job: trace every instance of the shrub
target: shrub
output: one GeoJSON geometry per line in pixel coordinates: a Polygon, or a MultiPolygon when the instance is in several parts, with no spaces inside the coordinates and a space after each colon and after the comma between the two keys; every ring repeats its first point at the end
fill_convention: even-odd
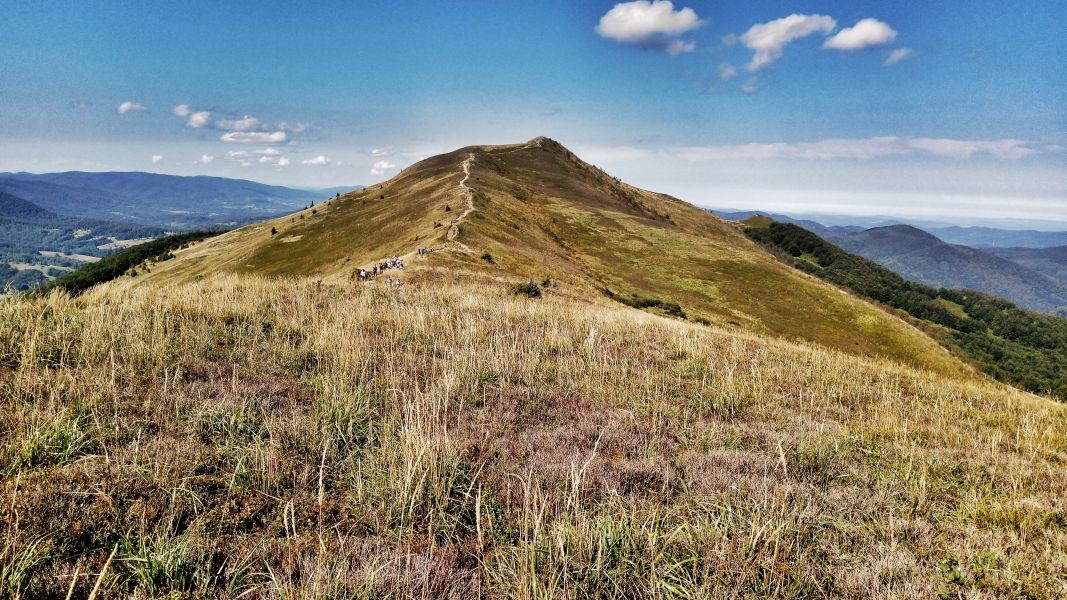
{"type": "Polygon", "coordinates": [[[484,261],[490,264],[495,264],[495,261],[493,257],[489,252],[485,252],[480,258],[484,261]]]}
{"type": "Polygon", "coordinates": [[[542,297],[541,289],[536,282],[531,282],[515,284],[510,287],[511,294],[525,296],[531,298],[538,298],[542,297]]]}

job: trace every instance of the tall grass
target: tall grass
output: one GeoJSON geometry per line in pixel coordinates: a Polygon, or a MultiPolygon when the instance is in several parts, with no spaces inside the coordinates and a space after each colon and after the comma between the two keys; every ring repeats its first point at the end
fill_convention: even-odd
{"type": "Polygon", "coordinates": [[[0,505],[5,526],[0,581],[7,596],[64,595],[73,582],[76,595],[88,596],[113,548],[117,555],[101,580],[107,595],[299,598],[408,597],[628,598],[633,597],[1060,597],[1067,593],[1067,414],[1062,405],[963,374],[956,381],[882,361],[703,326],[694,326],[611,305],[566,303],[549,295],[537,301],[460,287],[395,291],[217,276],[179,288],[93,289],[81,298],[0,299],[0,453],[5,469],[0,505]]]}

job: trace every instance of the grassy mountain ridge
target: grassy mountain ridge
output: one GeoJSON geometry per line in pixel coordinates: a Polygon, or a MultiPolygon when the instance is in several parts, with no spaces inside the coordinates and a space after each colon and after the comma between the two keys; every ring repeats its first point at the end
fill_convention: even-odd
{"type": "Polygon", "coordinates": [[[563,291],[590,302],[610,302],[607,293],[651,305],[677,304],[688,318],[816,342],[859,354],[878,355],[949,372],[967,369],[927,337],[896,318],[780,264],[735,228],[701,209],[671,197],[634,188],[589,165],[553,140],[538,138],[522,144],[467,147],[416,163],[388,181],[294,214],[239,229],[188,249],[144,280],[148,283],[186,282],[221,271],[286,277],[311,276],[352,283],[357,269],[389,255],[412,255],[404,278],[424,286],[443,279],[481,281],[490,286],[502,281],[555,280],[563,291]],[[456,226],[456,239],[448,240],[449,231],[467,207],[466,189],[475,208],[456,226]],[[412,253],[417,247],[449,248],[418,259],[412,253]]]}

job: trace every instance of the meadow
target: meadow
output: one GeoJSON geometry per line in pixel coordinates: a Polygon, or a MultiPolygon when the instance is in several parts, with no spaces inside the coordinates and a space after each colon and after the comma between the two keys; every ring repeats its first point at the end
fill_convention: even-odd
{"type": "Polygon", "coordinates": [[[411,286],[402,290],[225,274],[182,285],[100,286],[75,299],[61,292],[0,300],[0,595],[9,597],[260,598],[747,598],[1058,598],[1067,596],[1067,414],[1064,404],[1015,390],[971,372],[947,375],[807,344],[651,315],[605,299],[580,303],[549,287],[539,299],[511,295],[505,286],[411,286]]]}

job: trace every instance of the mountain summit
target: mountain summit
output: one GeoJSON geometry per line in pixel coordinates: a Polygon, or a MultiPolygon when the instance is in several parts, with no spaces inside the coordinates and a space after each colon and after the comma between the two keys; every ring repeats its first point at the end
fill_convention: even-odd
{"type": "Polygon", "coordinates": [[[925,367],[951,370],[964,368],[931,340],[894,316],[784,265],[747,238],[737,227],[677,198],[633,187],[588,163],[551,138],[538,137],[521,144],[491,146],[471,146],[422,160],[385,182],[310,207],[290,215],[245,227],[182,251],[147,276],[155,281],[186,281],[215,272],[252,273],[271,276],[311,276],[360,284],[358,273],[394,255],[404,260],[403,283],[423,286],[464,279],[484,285],[523,281],[552,282],[552,292],[593,302],[617,301],[673,316],[813,342],[859,354],[878,355],[925,367]]]}

